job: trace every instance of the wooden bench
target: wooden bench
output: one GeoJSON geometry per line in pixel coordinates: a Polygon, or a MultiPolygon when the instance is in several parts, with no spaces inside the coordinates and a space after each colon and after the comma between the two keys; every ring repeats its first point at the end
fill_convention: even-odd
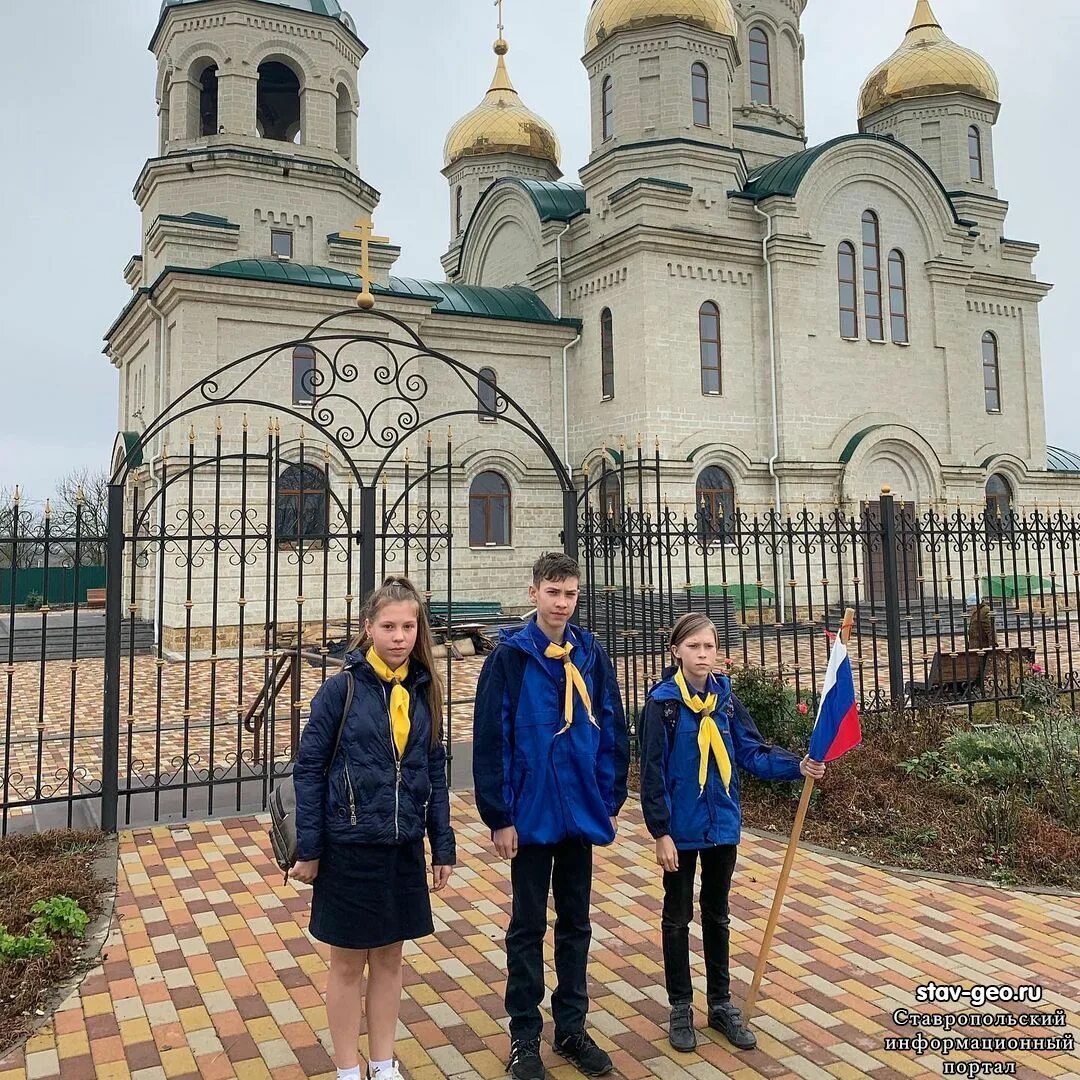
{"type": "Polygon", "coordinates": [[[104,609],[106,606],[107,589],[103,588],[91,588],[86,590],[86,607],[91,610],[104,609]]]}
{"type": "Polygon", "coordinates": [[[987,653],[981,650],[944,653],[939,650],[933,656],[927,678],[923,681],[912,680],[906,688],[913,705],[920,699],[948,700],[970,695],[974,688],[981,694],[983,677],[987,653]]]}
{"type": "Polygon", "coordinates": [[[911,681],[907,687],[908,696],[914,705],[920,698],[945,701],[984,696],[1017,692],[1022,666],[1030,665],[1035,659],[1035,649],[1027,646],[1016,646],[1006,649],[968,650],[951,653],[938,651],[933,656],[927,678],[923,681],[911,681]],[[991,685],[987,687],[988,678],[991,685]]]}

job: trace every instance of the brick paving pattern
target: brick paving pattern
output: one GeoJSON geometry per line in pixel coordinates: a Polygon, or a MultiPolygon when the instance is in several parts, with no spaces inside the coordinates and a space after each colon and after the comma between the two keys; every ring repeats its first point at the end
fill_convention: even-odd
{"type": "MultiPolygon", "coordinates": [[[[941,1058],[884,1051],[883,1039],[900,1032],[889,1019],[894,1008],[914,1006],[914,987],[926,981],[1042,986],[1043,1002],[1018,1011],[1065,1009],[1069,1028],[964,1029],[955,1033],[1055,1036],[1080,1032],[1080,901],[891,874],[815,853],[804,853],[796,865],[760,1006],[757,1051],[739,1054],[706,1031],[695,1055],[678,1055],[667,1046],[659,928],[661,883],[639,812],[631,803],[617,845],[596,854],[590,1024],[596,1039],[613,1054],[618,1076],[748,1080],[789,1077],[853,1080],[943,1075],[941,1058]]],[[[333,1077],[322,994],[327,976],[323,948],[307,938],[308,890],[285,886],[272,863],[263,818],[138,831],[122,836],[116,920],[100,964],[27,1045],[0,1062],[0,1080],[123,1078],[333,1077]]],[[[437,936],[408,947],[398,1052],[411,1080],[499,1078],[508,1049],[502,1000],[505,978],[502,942],[510,909],[506,866],[491,851],[470,797],[453,797],[462,866],[435,905],[437,936]]],[[[734,992],[745,994],[784,850],[777,840],[745,837],[732,898],[734,992]]],[[[1016,1054],[1018,1078],[1080,1078],[1076,1055],[1016,1054]]],[[[580,1075],[546,1050],[556,1080],[580,1075]]],[[[694,935],[694,978],[702,990],[701,937],[694,935]]],[[[547,947],[547,982],[553,983],[551,947],[547,947]]]]}

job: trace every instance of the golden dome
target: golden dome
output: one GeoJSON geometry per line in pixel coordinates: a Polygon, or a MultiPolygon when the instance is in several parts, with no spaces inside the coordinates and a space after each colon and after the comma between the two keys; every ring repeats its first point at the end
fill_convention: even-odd
{"type": "Polygon", "coordinates": [[[560,147],[553,129],[542,119],[525,107],[510,80],[504,58],[509,46],[501,37],[494,45],[498,57],[495,75],[490,88],[479,106],[464,116],[451,128],[446,141],[444,155],[446,166],[466,157],[511,153],[548,161],[558,166],[560,157],[560,147]]]}
{"type": "Polygon", "coordinates": [[[901,46],[871,73],[861,88],[858,108],[860,120],[901,100],[963,93],[995,103],[999,102],[999,88],[995,72],[982,57],[950,40],[935,17],[928,0],[918,0],[912,23],[901,46]]]}
{"type": "Polygon", "coordinates": [[[636,28],[673,20],[687,22],[717,33],[737,37],[737,22],[730,0],[594,0],[587,22],[585,50],[589,52],[617,30],[636,28]]]}

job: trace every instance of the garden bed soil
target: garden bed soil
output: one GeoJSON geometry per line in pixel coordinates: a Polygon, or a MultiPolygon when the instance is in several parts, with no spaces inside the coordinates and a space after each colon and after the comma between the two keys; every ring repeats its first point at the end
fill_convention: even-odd
{"type": "MultiPolygon", "coordinates": [[[[98,876],[94,865],[107,841],[101,833],[59,830],[33,835],[14,835],[0,840],[0,924],[15,936],[26,931],[34,919],[30,909],[36,901],[64,894],[78,902],[93,922],[103,911],[110,883],[98,876]]],[[[0,961],[0,1056],[31,1033],[61,987],[91,963],[83,959],[87,943],[85,938],[54,938],[54,948],[48,955],[18,960],[0,961]]]]}
{"type": "MultiPolygon", "coordinates": [[[[971,790],[909,776],[897,768],[899,758],[865,743],[830,767],[825,779],[816,785],[801,835],[805,841],[880,864],[917,871],[979,878],[998,885],[1080,890],[1080,836],[1047,815],[1026,806],[1019,807],[1015,843],[997,848],[987,840],[977,797],[971,790]]],[[[801,784],[763,782],[744,773],[740,777],[744,825],[777,834],[779,839],[789,838],[801,792],[801,784]]],[[[631,771],[631,788],[638,790],[636,763],[631,771]]]]}

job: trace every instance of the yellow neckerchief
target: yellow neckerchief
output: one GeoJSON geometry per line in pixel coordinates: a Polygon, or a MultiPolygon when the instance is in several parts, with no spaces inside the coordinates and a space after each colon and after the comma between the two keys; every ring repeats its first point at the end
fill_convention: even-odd
{"type": "Polygon", "coordinates": [[[366,659],[380,679],[393,685],[389,701],[389,709],[393,739],[399,758],[403,756],[411,727],[410,714],[410,695],[403,685],[403,680],[408,676],[409,666],[408,660],[400,668],[392,669],[385,663],[372,645],[366,655],[366,659]]]}
{"type": "Polygon", "coordinates": [[[675,673],[674,680],[682,696],[683,704],[700,717],[697,742],[700,750],[699,783],[703,794],[707,778],[710,750],[716,762],[726,791],[729,792],[732,767],[725,743],[712,714],[716,707],[717,697],[715,692],[707,694],[704,700],[698,695],[691,693],[681,669],[675,673]]]}
{"type": "Polygon", "coordinates": [[[574,645],[568,642],[562,646],[550,642],[545,651],[545,656],[563,662],[566,679],[564,710],[564,726],[556,735],[564,734],[573,724],[573,693],[575,688],[585,707],[591,723],[595,726],[599,726],[593,715],[591,699],[585,682],[580,672],[569,658],[574,645]]]}

